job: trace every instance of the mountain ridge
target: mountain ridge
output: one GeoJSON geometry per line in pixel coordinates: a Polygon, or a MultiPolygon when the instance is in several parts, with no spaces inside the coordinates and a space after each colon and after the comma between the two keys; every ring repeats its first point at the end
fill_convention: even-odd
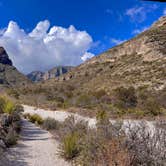
{"type": "Polygon", "coordinates": [[[28,74],[27,77],[34,82],[37,82],[47,80],[58,77],[66,73],[74,68],[75,67],[69,66],[57,66],[45,72],[38,71],[34,71],[28,74]]]}

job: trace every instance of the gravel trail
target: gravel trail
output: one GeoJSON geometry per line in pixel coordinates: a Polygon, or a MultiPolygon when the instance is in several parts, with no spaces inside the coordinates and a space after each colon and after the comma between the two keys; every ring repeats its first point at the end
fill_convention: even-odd
{"type": "MultiPolygon", "coordinates": [[[[50,133],[46,131],[41,129],[33,124],[23,119],[22,124],[23,128],[22,129],[20,141],[18,143],[15,147],[9,149],[8,156],[10,160],[8,163],[4,163],[7,161],[4,161],[2,165],[5,166],[69,166],[70,164],[65,161],[57,155],[58,148],[59,144],[60,143],[55,140],[53,140],[51,135],[50,133]]],[[[1,162],[0,165],[1,166],[1,162]]]]}

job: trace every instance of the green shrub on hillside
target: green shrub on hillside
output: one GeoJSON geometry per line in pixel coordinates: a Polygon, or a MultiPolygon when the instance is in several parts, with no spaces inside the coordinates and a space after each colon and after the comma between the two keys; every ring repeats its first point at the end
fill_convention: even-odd
{"type": "Polygon", "coordinates": [[[134,88],[135,87],[123,88],[125,87],[120,87],[114,90],[114,96],[115,94],[114,99],[115,105],[120,108],[126,108],[124,109],[135,107],[137,106],[137,97],[136,92],[134,88]]]}

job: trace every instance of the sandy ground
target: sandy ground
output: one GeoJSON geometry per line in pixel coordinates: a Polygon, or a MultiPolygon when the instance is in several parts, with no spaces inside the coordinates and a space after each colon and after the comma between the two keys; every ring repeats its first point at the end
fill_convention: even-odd
{"type": "Polygon", "coordinates": [[[54,118],[56,120],[62,122],[69,116],[73,115],[77,120],[82,120],[87,121],[89,126],[92,127],[94,127],[96,124],[96,119],[94,118],[84,117],[75,113],[72,113],[61,110],[57,111],[59,110],[56,111],[46,110],[38,108],[32,107],[33,106],[23,105],[24,109],[24,113],[37,114],[39,115],[44,119],[48,117],[54,118]]]}
{"type": "MultiPolygon", "coordinates": [[[[67,117],[72,115],[78,120],[83,120],[87,122],[89,126],[89,127],[94,128],[96,125],[96,120],[95,118],[91,118],[82,116],[75,113],[72,113],[61,110],[57,111],[59,110],[54,111],[41,109],[40,108],[36,108],[31,106],[23,105],[24,109],[24,113],[34,114],[38,114],[39,115],[44,119],[48,117],[54,118],[56,120],[61,122],[65,120],[67,117]]],[[[140,120],[133,120],[127,119],[129,120],[123,120],[123,127],[126,131],[129,125],[133,127],[143,122],[140,120]]],[[[145,121],[147,126],[147,129],[153,131],[155,130],[154,123],[154,121],[145,121]]],[[[111,122],[114,123],[116,122],[116,120],[110,119],[111,122]]]]}
{"type": "Polygon", "coordinates": [[[48,132],[37,127],[33,124],[25,120],[22,121],[23,127],[21,135],[21,139],[15,147],[9,149],[8,156],[10,160],[7,164],[5,161],[0,163],[0,166],[69,166],[70,164],[65,161],[57,155],[59,143],[55,140],[53,140],[51,134],[48,132]]]}

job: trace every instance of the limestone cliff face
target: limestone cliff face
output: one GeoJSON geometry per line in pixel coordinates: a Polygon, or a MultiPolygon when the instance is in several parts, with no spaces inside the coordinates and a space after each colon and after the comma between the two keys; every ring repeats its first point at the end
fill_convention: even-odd
{"type": "Polygon", "coordinates": [[[28,78],[21,73],[12,65],[12,61],[10,60],[8,55],[4,48],[2,47],[0,47],[0,88],[3,87],[9,87],[24,86],[31,83],[31,81],[27,79],[28,78]]]}
{"type": "Polygon", "coordinates": [[[49,70],[45,72],[37,71],[31,72],[31,73],[27,75],[28,78],[34,82],[37,82],[47,80],[58,77],[70,71],[73,67],[71,66],[57,66],[59,67],[54,67],[54,68],[49,70]]]}
{"type": "Polygon", "coordinates": [[[97,62],[112,61],[112,62],[119,58],[121,58],[121,56],[137,54],[139,55],[143,55],[144,62],[145,61],[152,61],[156,60],[160,58],[166,58],[166,16],[163,16],[156,22],[147,30],[136,37],[124,43],[109,50],[97,57],[95,57],[88,61],[85,65],[88,64],[97,62]]]}

